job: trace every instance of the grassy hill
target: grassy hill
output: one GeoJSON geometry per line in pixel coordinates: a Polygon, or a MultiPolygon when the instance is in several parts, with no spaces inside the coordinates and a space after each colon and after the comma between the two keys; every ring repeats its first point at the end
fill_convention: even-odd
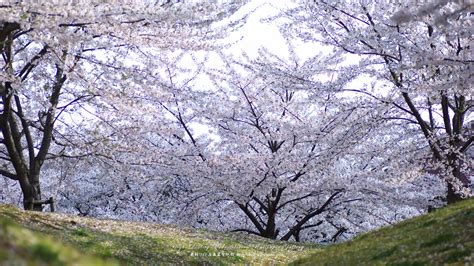
{"type": "Polygon", "coordinates": [[[263,239],[258,237],[241,234],[229,234],[192,229],[186,229],[158,224],[96,219],[80,217],[56,213],[48,213],[26,212],[8,205],[0,205],[0,264],[20,264],[67,265],[72,262],[76,265],[115,265],[120,264],[147,265],[166,264],[197,265],[262,264],[271,265],[288,263],[297,259],[303,255],[308,255],[314,250],[315,245],[294,244],[263,239]]]}
{"type": "Polygon", "coordinates": [[[299,260],[293,264],[300,265],[416,265],[474,265],[474,199],[470,199],[436,211],[432,213],[404,221],[394,226],[383,228],[376,231],[361,235],[350,241],[315,251],[311,256],[299,260]]]}
{"type": "Polygon", "coordinates": [[[25,212],[8,205],[0,205],[0,265],[109,265],[132,264],[139,265],[162,264],[201,265],[256,264],[260,265],[289,264],[324,265],[428,265],[438,264],[474,265],[474,199],[472,199],[399,224],[362,235],[348,242],[323,248],[316,245],[295,244],[268,240],[240,234],[229,234],[175,227],[156,224],[94,219],[60,214],[25,212]]]}

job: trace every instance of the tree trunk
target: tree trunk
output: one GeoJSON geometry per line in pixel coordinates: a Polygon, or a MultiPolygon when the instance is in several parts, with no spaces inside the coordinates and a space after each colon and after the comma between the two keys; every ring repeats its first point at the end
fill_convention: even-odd
{"type": "MultiPolygon", "coordinates": [[[[446,198],[447,204],[450,204],[458,202],[462,200],[463,200],[463,198],[461,194],[457,192],[455,188],[452,183],[448,182],[447,183],[447,193],[446,198]]],[[[453,175],[455,179],[461,183],[464,187],[469,187],[470,183],[469,177],[468,179],[467,176],[463,174],[459,166],[455,166],[452,172],[453,175]]]]}
{"type": "Polygon", "coordinates": [[[41,193],[39,190],[39,186],[36,190],[33,186],[29,191],[32,191],[27,193],[25,191],[21,191],[23,192],[23,206],[25,210],[40,211],[44,210],[42,204],[40,204],[34,203],[41,200],[41,193]]]}
{"type": "Polygon", "coordinates": [[[25,210],[39,211],[43,210],[42,204],[38,204],[35,202],[41,201],[42,198],[40,185],[39,180],[39,175],[33,175],[29,177],[25,175],[21,177],[20,176],[19,181],[23,196],[23,206],[25,210]]]}
{"type": "Polygon", "coordinates": [[[277,238],[278,232],[276,229],[275,218],[276,214],[272,209],[270,213],[268,213],[267,226],[265,232],[262,236],[266,238],[275,239],[277,238]]]}
{"type": "Polygon", "coordinates": [[[446,200],[447,204],[450,204],[455,203],[462,200],[463,199],[460,194],[456,193],[456,192],[453,185],[451,183],[447,182],[447,193],[446,200]]]}

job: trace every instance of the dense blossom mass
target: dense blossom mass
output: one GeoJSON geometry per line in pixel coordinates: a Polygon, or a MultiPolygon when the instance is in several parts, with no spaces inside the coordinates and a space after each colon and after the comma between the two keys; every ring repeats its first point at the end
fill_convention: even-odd
{"type": "Polygon", "coordinates": [[[0,202],[19,204],[29,210],[43,211],[44,198],[54,197],[60,211],[83,215],[172,223],[219,230],[243,232],[280,240],[328,242],[344,239],[366,230],[403,219],[472,196],[474,174],[473,57],[473,5],[466,1],[377,1],[292,1],[261,21],[279,28],[286,45],[279,52],[261,47],[255,57],[237,51],[240,35],[245,37],[244,25],[255,12],[269,4],[229,0],[216,3],[209,1],[81,1],[75,5],[60,2],[46,3],[8,1],[0,5],[0,97],[0,202]]]}
{"type": "Polygon", "coordinates": [[[428,2],[406,8],[402,2],[383,5],[375,2],[351,4],[344,1],[327,3],[323,2],[315,4],[304,4],[293,10],[293,22],[285,25],[289,32],[309,40],[317,40],[337,48],[336,54],[349,54],[361,56],[365,59],[358,64],[345,68],[344,74],[338,76],[339,81],[332,85],[334,90],[350,90],[366,96],[373,101],[386,106],[383,116],[396,122],[405,121],[404,128],[415,128],[423,138],[429,149],[430,158],[423,158],[424,170],[440,176],[447,184],[446,201],[453,202],[470,195],[470,179],[473,175],[472,152],[468,151],[473,141],[472,117],[471,113],[473,89],[472,61],[472,4],[454,1],[438,1],[428,2]],[[384,83],[361,88],[349,81],[362,76],[385,81],[384,83]],[[311,33],[318,32],[317,36],[311,33]]]}

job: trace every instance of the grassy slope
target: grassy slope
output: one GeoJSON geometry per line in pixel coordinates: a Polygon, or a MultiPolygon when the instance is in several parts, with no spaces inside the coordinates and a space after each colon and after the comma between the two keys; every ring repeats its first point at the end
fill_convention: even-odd
{"type": "Polygon", "coordinates": [[[474,265],[474,199],[470,199],[446,208],[440,209],[432,213],[402,222],[394,226],[383,228],[373,232],[359,236],[352,240],[341,244],[318,250],[310,256],[293,263],[300,265],[445,265],[474,265]]]}
{"type": "Polygon", "coordinates": [[[0,265],[63,265],[73,261],[77,265],[116,265],[117,263],[112,260],[106,260],[97,256],[91,255],[86,256],[76,249],[66,246],[51,238],[27,229],[13,222],[10,217],[16,217],[16,213],[20,213],[17,209],[12,207],[0,206],[0,265]]]}
{"type": "Polygon", "coordinates": [[[299,245],[266,240],[254,237],[237,234],[226,234],[200,230],[184,229],[156,224],[94,219],[58,214],[25,212],[7,205],[0,205],[0,265],[63,265],[73,262],[77,265],[103,265],[134,264],[139,265],[163,263],[174,264],[276,264],[289,263],[296,260],[295,264],[319,265],[410,265],[441,264],[474,265],[474,199],[472,199],[402,223],[360,236],[351,241],[321,249],[314,245],[299,245]],[[68,243],[71,248],[60,243],[68,243]]]}
{"type": "Polygon", "coordinates": [[[8,205],[0,205],[0,265],[6,264],[11,265],[12,261],[50,265],[63,265],[67,262],[76,262],[79,258],[84,260],[82,265],[118,264],[153,265],[160,264],[194,264],[198,265],[207,264],[223,265],[234,264],[264,264],[268,265],[288,263],[297,259],[302,255],[309,255],[316,245],[291,244],[284,242],[272,241],[241,234],[226,234],[202,230],[186,229],[156,224],[109,220],[101,220],[60,214],[25,212],[8,205]],[[72,248],[64,247],[61,242],[68,243],[72,248]],[[11,238],[14,233],[17,237],[11,238]],[[35,239],[30,241],[25,239],[35,239]]]}

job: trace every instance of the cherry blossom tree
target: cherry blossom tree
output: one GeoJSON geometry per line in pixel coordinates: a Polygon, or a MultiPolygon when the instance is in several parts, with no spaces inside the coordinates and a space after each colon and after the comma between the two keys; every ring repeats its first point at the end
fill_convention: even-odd
{"type": "MultiPolygon", "coordinates": [[[[178,223],[221,230],[240,231],[274,239],[289,240],[335,240],[345,234],[350,235],[372,226],[362,224],[369,219],[361,213],[375,217],[370,224],[374,226],[383,214],[378,213],[381,208],[404,209],[393,207],[404,201],[401,197],[389,192],[394,187],[375,180],[377,169],[384,167],[385,163],[369,157],[382,151],[385,147],[373,147],[373,151],[367,151],[362,143],[380,119],[371,115],[371,109],[366,106],[354,106],[351,99],[340,99],[338,94],[323,89],[315,93],[309,89],[316,84],[314,69],[295,58],[289,61],[262,50],[257,61],[246,59],[232,60],[222,55],[223,67],[207,71],[213,84],[200,91],[203,81],[193,83],[188,73],[182,81],[174,73],[176,67],[167,68],[168,75],[167,88],[179,87],[172,98],[145,97],[154,105],[155,112],[166,111],[175,130],[164,143],[180,151],[168,165],[174,170],[163,175],[171,176],[168,188],[170,203],[174,208],[182,210],[174,217],[178,223]],[[208,132],[201,136],[195,129],[196,124],[205,125],[208,132]],[[371,215],[363,211],[371,209],[371,215]]],[[[409,216],[419,212],[424,203],[410,203],[413,207],[409,216]]],[[[152,121],[149,128],[159,128],[152,121]]],[[[402,219],[385,217],[386,221],[402,219]]],[[[406,186],[399,191],[408,191],[406,186]]],[[[412,197],[414,192],[406,193],[412,197]]],[[[413,146],[406,142],[406,147],[413,146]]]]}
{"type": "Polygon", "coordinates": [[[261,49],[257,59],[225,53],[216,43],[243,20],[227,20],[244,1],[229,1],[218,4],[189,1],[118,1],[121,5],[99,2],[80,3],[76,6],[11,2],[0,5],[0,51],[3,57],[0,88],[1,102],[0,170],[5,186],[0,186],[0,201],[20,197],[25,209],[42,210],[40,201],[44,192],[58,198],[61,210],[83,215],[175,223],[220,230],[245,232],[273,239],[303,241],[335,241],[424,212],[429,205],[438,206],[435,198],[444,194],[449,204],[468,195],[469,179],[472,175],[472,71],[470,6],[460,2],[443,1],[433,5],[422,4],[402,9],[402,1],[379,6],[375,3],[339,1],[300,2],[280,15],[282,32],[288,41],[288,57],[261,49]],[[301,60],[294,36],[313,43],[316,50],[332,51],[301,60]]]}
{"type": "Polygon", "coordinates": [[[351,115],[351,111],[345,112],[332,116],[330,111],[316,114],[316,106],[305,100],[305,95],[293,87],[282,87],[255,74],[239,75],[235,70],[220,78],[227,81],[227,85],[220,90],[221,95],[218,101],[227,103],[228,109],[221,108],[221,113],[214,119],[220,139],[218,146],[220,152],[212,157],[210,165],[218,174],[214,178],[219,183],[213,186],[221,186],[221,191],[234,202],[245,216],[251,221],[252,227],[237,228],[234,230],[248,232],[269,238],[287,240],[293,237],[299,241],[300,231],[320,225],[313,218],[328,210],[337,202],[341,205],[341,196],[345,190],[341,185],[334,184],[333,172],[328,169],[323,172],[322,165],[329,165],[349,138],[342,138],[335,132],[338,125],[351,115]],[[309,131],[308,124],[313,124],[314,132],[309,131]],[[311,123],[318,118],[321,124],[311,123]],[[292,215],[298,219],[288,219],[292,215]]]}
{"type": "Polygon", "coordinates": [[[114,105],[108,101],[120,101],[120,93],[129,92],[124,87],[130,82],[127,76],[135,73],[134,56],[141,49],[212,49],[212,41],[221,38],[226,32],[221,27],[211,26],[211,22],[226,18],[240,5],[240,1],[217,4],[207,3],[184,3],[177,1],[140,2],[129,4],[121,3],[83,2],[73,5],[59,2],[43,3],[9,1],[0,5],[0,50],[3,57],[0,90],[2,107],[0,121],[2,135],[1,142],[1,154],[2,166],[0,174],[19,183],[23,194],[23,207],[29,210],[42,210],[40,178],[41,169],[45,161],[59,156],[82,157],[101,153],[93,149],[114,141],[112,129],[96,131],[91,120],[100,120],[106,124],[97,114],[101,108],[110,108],[114,105]]]}
{"type": "Polygon", "coordinates": [[[135,71],[136,80],[128,85],[137,93],[121,95],[121,102],[115,102],[110,114],[104,109],[97,115],[107,121],[110,126],[99,131],[111,136],[102,150],[113,148],[113,158],[96,157],[85,159],[64,157],[44,164],[43,174],[51,179],[43,183],[46,190],[60,199],[61,210],[83,215],[170,223],[228,231],[250,232],[264,237],[301,241],[333,241],[347,238],[361,232],[424,212],[438,184],[429,178],[423,179],[424,184],[430,182],[429,192],[419,189],[416,183],[406,181],[411,173],[399,178],[399,168],[409,168],[410,160],[388,162],[386,158],[403,158],[406,151],[416,152],[421,139],[415,136],[409,140],[396,134],[403,127],[383,127],[380,117],[372,115],[373,106],[356,97],[342,98],[323,88],[319,91],[309,89],[320,83],[313,79],[314,68],[296,61],[291,63],[262,51],[259,61],[247,63],[228,60],[225,68],[207,70],[215,84],[209,84],[200,79],[201,69],[210,57],[197,58],[191,54],[153,55],[145,65],[154,64],[155,73],[135,71]],[[386,146],[397,145],[402,152],[386,154],[386,146]],[[376,129],[385,133],[372,136],[370,132],[376,129]],[[272,146],[278,139],[283,144],[272,146]],[[247,103],[245,95],[252,101],[247,103]]]}
{"type": "Polygon", "coordinates": [[[288,36],[297,36],[304,40],[334,47],[334,56],[350,60],[357,63],[341,63],[328,69],[328,73],[334,78],[327,89],[350,92],[366,96],[366,101],[377,103],[382,109],[374,109],[374,114],[381,114],[388,126],[403,122],[404,131],[423,136],[427,152],[424,158],[412,161],[413,165],[423,166],[425,172],[436,174],[446,182],[446,202],[452,203],[472,194],[470,187],[473,176],[472,144],[474,140],[472,110],[473,106],[472,9],[472,4],[462,1],[421,1],[415,2],[393,1],[364,1],[360,2],[342,1],[300,1],[298,6],[281,14],[286,20],[281,25],[282,32],[288,36]]]}

